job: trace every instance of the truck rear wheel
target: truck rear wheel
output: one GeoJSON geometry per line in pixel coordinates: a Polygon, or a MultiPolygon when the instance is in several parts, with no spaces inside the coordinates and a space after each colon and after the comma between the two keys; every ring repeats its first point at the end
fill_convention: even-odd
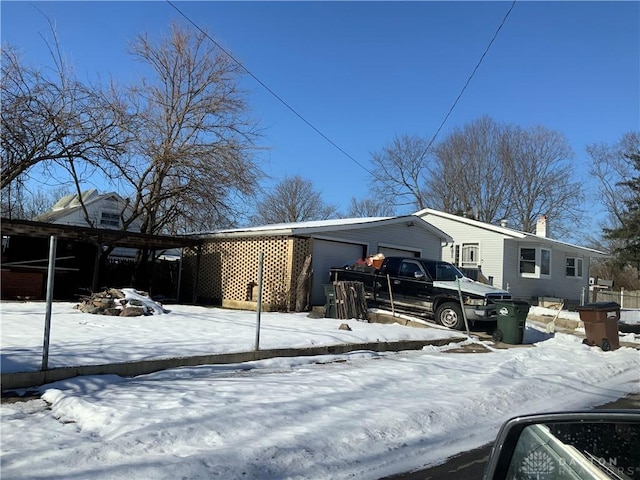
{"type": "Polygon", "coordinates": [[[436,321],[440,324],[448,328],[459,330],[464,330],[464,319],[462,315],[461,307],[457,304],[452,302],[448,302],[440,305],[436,311],[436,321]]]}

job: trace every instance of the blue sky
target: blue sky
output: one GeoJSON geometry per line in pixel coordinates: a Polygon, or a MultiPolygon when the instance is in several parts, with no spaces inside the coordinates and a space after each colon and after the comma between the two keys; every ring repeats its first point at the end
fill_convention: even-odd
{"type": "MultiPolygon", "coordinates": [[[[371,153],[382,149],[397,134],[419,134],[431,137],[437,130],[512,4],[506,2],[177,2],[176,6],[215,39],[259,79],[360,164],[370,168],[371,153]]],[[[588,158],[584,150],[586,144],[617,141],[624,132],[640,129],[640,2],[536,2],[517,2],[501,31],[439,136],[441,140],[450,130],[487,114],[496,121],[525,127],[539,125],[564,133],[572,146],[579,175],[587,183],[588,158]]],[[[47,48],[41,36],[52,37],[42,12],[54,20],[61,47],[82,78],[113,77],[124,82],[132,81],[140,67],[126,53],[127,43],[140,33],[165,34],[172,22],[187,23],[167,2],[1,2],[2,39],[22,48],[28,63],[50,64],[47,48]]],[[[274,181],[295,173],[313,181],[325,201],[347,210],[350,198],[368,196],[368,173],[320,136],[249,76],[242,80],[254,116],[265,130],[263,144],[270,148],[260,155],[261,166],[274,181]]]]}

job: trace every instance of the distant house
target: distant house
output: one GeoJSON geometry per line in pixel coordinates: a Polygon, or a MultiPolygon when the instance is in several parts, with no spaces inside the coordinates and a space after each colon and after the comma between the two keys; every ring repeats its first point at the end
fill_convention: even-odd
{"type": "MultiPolygon", "coordinates": [[[[123,213],[127,214],[127,201],[116,193],[99,194],[95,188],[84,192],[80,195],[68,195],[58,200],[50,210],[32,219],[33,225],[43,225],[37,230],[46,230],[46,225],[61,225],[68,226],[68,230],[62,235],[63,239],[57,242],[55,270],[55,298],[73,298],[81,292],[86,293],[98,280],[99,267],[97,261],[102,245],[98,238],[79,233],[82,229],[121,230],[123,213]]],[[[14,230],[19,230],[10,235],[5,235],[6,229],[3,225],[2,271],[2,291],[1,295],[3,299],[20,298],[43,299],[45,291],[49,250],[47,239],[33,233],[27,222],[22,226],[18,225],[14,230]]],[[[103,267],[102,279],[116,286],[131,278],[131,274],[117,265],[132,264],[138,249],[121,246],[116,246],[111,252],[107,260],[109,267],[103,267]]],[[[138,223],[129,230],[135,232],[141,231],[138,223]]]]}
{"type": "MultiPolygon", "coordinates": [[[[35,221],[58,224],[121,230],[123,226],[122,219],[130,216],[130,209],[128,201],[115,192],[100,194],[97,189],[83,191],[81,195],[73,194],[63,197],[55,203],[51,210],[34,218],[35,221]]],[[[130,259],[135,257],[136,249],[116,247],[111,254],[110,258],[130,259]]],[[[140,232],[140,222],[133,222],[127,230],[133,232],[140,232]]]]}
{"type": "MultiPolygon", "coordinates": [[[[130,212],[128,201],[115,192],[101,194],[95,189],[83,191],[81,195],[73,194],[63,197],[55,203],[51,210],[34,218],[34,221],[99,228],[122,229],[122,218],[129,216],[130,212]],[[86,214],[82,207],[83,203],[86,210],[86,214]]],[[[135,223],[128,228],[129,231],[140,231],[140,223],[135,223]]]]}
{"type": "Polygon", "coordinates": [[[131,286],[134,281],[154,294],[168,298],[175,298],[178,292],[181,247],[194,244],[194,240],[178,236],[152,235],[140,233],[140,222],[134,222],[127,230],[123,230],[123,218],[130,217],[131,213],[126,200],[116,193],[99,194],[97,190],[88,190],[79,195],[71,195],[61,198],[49,211],[30,220],[2,219],[2,265],[1,299],[25,298],[43,299],[48,272],[50,249],[49,239],[56,237],[55,290],[56,299],[75,299],[79,295],[101,288],[131,286]],[[146,270],[137,271],[136,257],[139,251],[148,251],[154,261],[143,266],[146,270]]]}
{"type": "Polygon", "coordinates": [[[311,305],[323,305],[325,301],[324,285],[330,283],[329,268],[352,264],[370,254],[421,256],[439,259],[442,251],[442,244],[452,240],[449,236],[418,217],[409,215],[397,217],[342,219],[281,224],[217,231],[197,236],[204,242],[200,250],[185,250],[182,280],[183,292],[195,292],[195,303],[210,303],[235,308],[255,309],[259,254],[264,253],[263,294],[263,308],[272,310],[290,307],[295,300],[296,283],[308,254],[312,257],[311,305]]]}
{"type": "Polygon", "coordinates": [[[563,300],[570,305],[589,301],[589,267],[592,259],[607,256],[604,252],[551,239],[546,236],[547,228],[547,219],[543,216],[538,222],[536,234],[528,233],[509,228],[505,225],[494,225],[430,209],[424,209],[414,214],[450,235],[454,241],[442,248],[442,260],[451,262],[464,269],[477,270],[493,285],[511,291],[514,297],[536,302],[540,297],[551,297],[563,300]]]}

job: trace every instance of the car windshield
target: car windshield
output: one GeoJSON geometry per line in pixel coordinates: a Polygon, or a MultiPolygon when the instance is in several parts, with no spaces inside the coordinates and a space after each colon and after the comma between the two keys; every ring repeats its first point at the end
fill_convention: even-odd
{"type": "Polygon", "coordinates": [[[435,280],[440,281],[454,281],[458,278],[461,278],[465,276],[453,265],[448,263],[438,263],[436,266],[436,273],[435,280]]]}

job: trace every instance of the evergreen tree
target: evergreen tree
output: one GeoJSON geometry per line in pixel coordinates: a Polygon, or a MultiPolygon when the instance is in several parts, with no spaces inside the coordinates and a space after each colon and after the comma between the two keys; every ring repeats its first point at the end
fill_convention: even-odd
{"type": "Polygon", "coordinates": [[[619,185],[630,188],[633,193],[631,197],[624,201],[625,208],[621,214],[622,224],[617,228],[604,230],[606,238],[619,242],[619,246],[613,252],[617,259],[622,264],[629,264],[640,267],[640,151],[624,155],[633,165],[638,174],[629,180],[620,183],[619,185]]]}

